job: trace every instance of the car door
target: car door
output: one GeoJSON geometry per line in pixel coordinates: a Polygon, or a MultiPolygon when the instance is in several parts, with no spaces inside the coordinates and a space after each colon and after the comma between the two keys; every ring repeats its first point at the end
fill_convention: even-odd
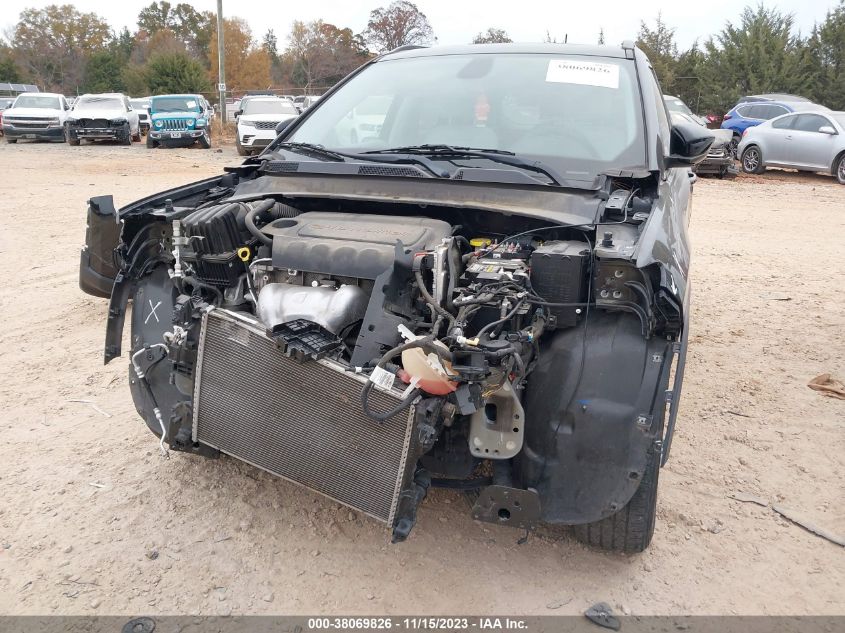
{"type": "Polygon", "coordinates": [[[804,113],[797,115],[796,122],[791,133],[789,163],[797,168],[816,170],[825,170],[829,169],[834,157],[838,135],[821,132],[820,129],[828,127],[836,129],[832,122],[824,115],[815,113],[804,113]]]}
{"type": "Polygon", "coordinates": [[[798,116],[793,114],[774,119],[770,123],[760,126],[756,133],[761,136],[760,143],[765,164],[770,165],[790,165],[790,149],[792,129],[798,116]]]}

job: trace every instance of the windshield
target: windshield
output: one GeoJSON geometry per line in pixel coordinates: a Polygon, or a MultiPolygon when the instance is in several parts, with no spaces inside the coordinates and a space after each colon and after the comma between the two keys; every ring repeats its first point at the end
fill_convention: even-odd
{"type": "Polygon", "coordinates": [[[692,112],[688,106],[681,100],[677,98],[673,97],[667,97],[669,98],[664,98],[667,108],[670,112],[676,112],[688,115],[692,115],[692,112]]]}
{"type": "Polygon", "coordinates": [[[121,99],[117,98],[95,97],[87,97],[85,98],[81,98],[74,104],[74,110],[81,109],[106,110],[123,109],[123,103],[121,99]]]}
{"type": "Polygon", "coordinates": [[[297,112],[294,106],[288,101],[280,99],[269,99],[265,100],[248,100],[244,106],[243,114],[247,115],[258,114],[285,114],[296,115],[297,112]]]}
{"type": "Polygon", "coordinates": [[[15,102],[14,107],[17,108],[33,108],[56,109],[60,109],[60,105],[58,97],[33,95],[20,95],[15,102]]]}
{"type": "Polygon", "coordinates": [[[145,109],[150,106],[150,100],[146,99],[130,99],[130,103],[133,109],[145,109]]]}
{"type": "MultiPolygon", "coordinates": [[[[504,150],[541,160],[569,179],[589,180],[606,169],[640,168],[645,162],[645,148],[640,99],[632,60],[540,54],[466,54],[387,60],[369,66],[322,103],[286,141],[319,144],[332,149],[359,152],[423,144],[440,144],[504,150]]],[[[480,160],[472,162],[472,167],[489,167],[480,160]]]]}
{"type": "Polygon", "coordinates": [[[157,113],[164,112],[198,111],[198,101],[193,97],[188,96],[184,97],[177,97],[157,97],[152,102],[152,110],[157,113]]]}

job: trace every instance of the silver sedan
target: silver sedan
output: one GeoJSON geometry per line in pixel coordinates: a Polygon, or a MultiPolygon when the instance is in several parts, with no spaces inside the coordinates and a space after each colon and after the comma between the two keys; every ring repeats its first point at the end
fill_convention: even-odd
{"type": "Polygon", "coordinates": [[[815,172],[826,172],[835,176],[840,184],[845,184],[845,112],[824,111],[793,113],[783,115],[746,130],[738,147],[738,152],[743,172],[760,174],[768,167],[782,167],[815,172]]]}

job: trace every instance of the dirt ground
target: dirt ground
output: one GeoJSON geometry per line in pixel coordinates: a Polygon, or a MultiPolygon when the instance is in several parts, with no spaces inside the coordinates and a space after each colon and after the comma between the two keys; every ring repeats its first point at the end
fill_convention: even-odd
{"type": "Polygon", "coordinates": [[[135,413],[128,389],[127,358],[102,366],[106,300],[86,296],[77,287],[78,252],[84,237],[86,198],[111,192],[119,206],[158,190],[206,177],[237,161],[234,150],[147,150],[141,146],[79,146],[0,142],[0,313],[4,322],[0,336],[0,490],[0,613],[7,614],[451,613],[542,614],[578,613],[599,600],[633,614],[845,614],[845,550],[756,505],[730,498],[742,491],[785,505],[833,532],[845,535],[845,403],[808,390],[806,381],[826,371],[845,379],[845,301],[841,292],[845,234],[845,189],[828,177],[779,172],[729,181],[703,180],[696,184],[692,228],[694,247],[692,338],[680,418],[669,464],[662,472],[657,526],[652,548],[638,556],[611,555],[586,548],[565,535],[542,531],[520,546],[518,531],[471,521],[463,496],[434,490],[408,543],[392,547],[383,527],[317,496],[232,459],[209,461],[176,453],[166,460],[159,455],[157,441],[135,413]]]}

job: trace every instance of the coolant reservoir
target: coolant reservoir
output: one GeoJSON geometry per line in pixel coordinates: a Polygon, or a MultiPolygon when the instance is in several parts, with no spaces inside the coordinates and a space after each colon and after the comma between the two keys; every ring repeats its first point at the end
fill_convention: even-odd
{"type": "MultiPolygon", "coordinates": [[[[455,375],[449,362],[443,361],[434,353],[426,353],[422,348],[414,348],[403,351],[401,356],[403,368],[420,389],[432,395],[445,395],[455,391],[457,384],[449,379],[448,375],[455,375]]],[[[445,350],[446,346],[439,342],[434,342],[445,350]]]]}

